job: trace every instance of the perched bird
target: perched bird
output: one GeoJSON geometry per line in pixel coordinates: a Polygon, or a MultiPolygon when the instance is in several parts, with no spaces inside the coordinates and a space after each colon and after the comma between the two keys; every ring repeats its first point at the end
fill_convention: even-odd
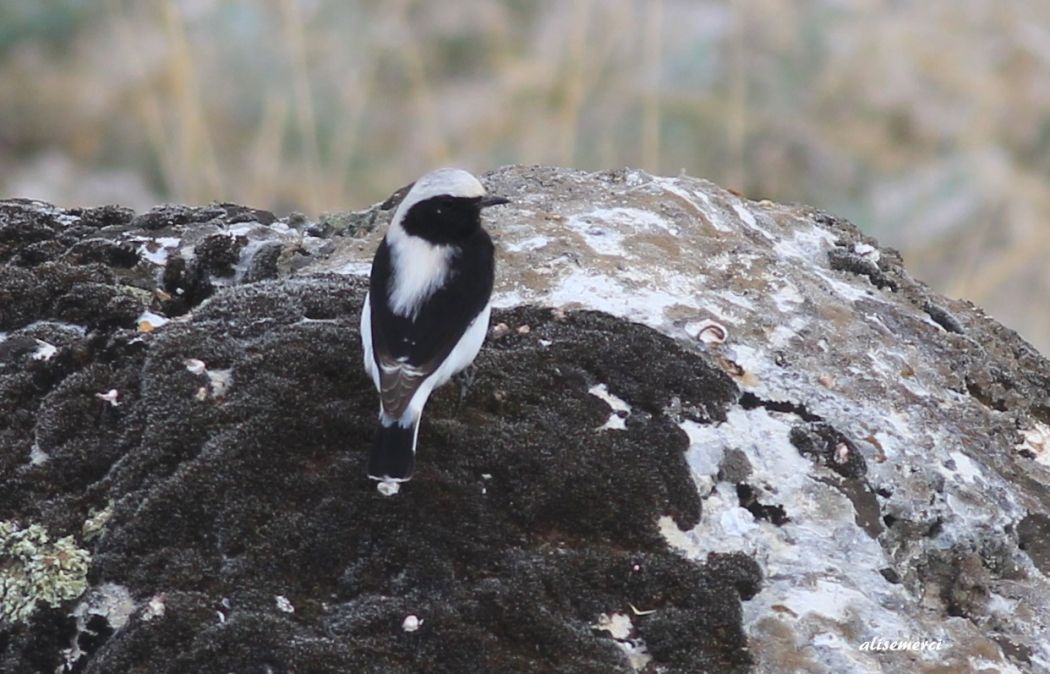
{"type": "Polygon", "coordinates": [[[414,470],[416,444],[422,411],[431,392],[474,361],[488,330],[494,273],[494,245],[481,225],[480,215],[483,208],[509,202],[502,197],[488,196],[482,184],[469,172],[445,167],[426,174],[407,188],[373,260],[369,290],[360,316],[365,368],[380,394],[379,425],[368,463],[368,477],[386,482],[409,480],[414,470]]]}

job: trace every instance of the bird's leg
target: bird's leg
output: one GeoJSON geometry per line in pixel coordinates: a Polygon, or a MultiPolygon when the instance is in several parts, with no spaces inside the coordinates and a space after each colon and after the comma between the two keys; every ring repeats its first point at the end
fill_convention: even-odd
{"type": "Polygon", "coordinates": [[[461,406],[465,400],[471,387],[475,381],[477,370],[476,366],[472,363],[458,373],[453,376],[454,381],[459,385],[459,395],[458,406],[461,406]]]}

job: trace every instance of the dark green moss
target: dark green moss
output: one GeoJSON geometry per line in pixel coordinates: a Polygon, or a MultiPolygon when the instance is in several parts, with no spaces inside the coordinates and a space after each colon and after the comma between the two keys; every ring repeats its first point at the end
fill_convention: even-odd
{"type": "MultiPolygon", "coordinates": [[[[741,599],[755,595],[761,577],[755,562],[742,554],[715,556],[702,565],[670,551],[658,532],[657,519],[668,514],[683,528],[698,523],[702,505],[685,460],[686,436],[664,412],[674,398],[702,424],[721,419],[738,394],[732,382],[698,355],[647,328],[590,311],[556,317],[547,309],[525,307],[494,314],[513,329],[484,348],[465,396],[454,384],[435,393],[423,419],[417,477],[393,497],[382,497],[365,475],[365,455],[374,431],[377,398],[361,366],[357,315],[365,290],[362,280],[325,276],[259,282],[220,291],[183,321],[144,335],[121,329],[131,310],[115,300],[115,278],[88,255],[80,266],[46,261],[31,270],[0,266],[0,292],[17,299],[3,321],[15,328],[56,315],[92,326],[88,334],[40,324],[14,335],[22,341],[44,339],[58,348],[51,360],[33,361],[30,348],[13,348],[0,362],[0,404],[13,413],[0,420],[0,516],[44,521],[56,535],[77,534],[90,513],[112,502],[112,517],[99,537],[83,543],[93,554],[89,582],[124,584],[141,605],[125,628],[87,642],[90,652],[76,667],[85,672],[451,672],[533,671],[624,672],[631,668],[609,634],[592,628],[601,613],[629,614],[658,666],[669,672],[746,672],[750,659],[741,625],[741,599]],[[587,390],[598,383],[632,405],[623,430],[599,430],[612,410],[587,390]],[[142,608],[151,597],[166,604],[164,613],[147,620],[142,608]],[[33,441],[51,456],[39,466],[27,463],[33,441]],[[416,633],[400,629],[409,613],[424,620],[416,633]],[[119,391],[118,407],[95,396],[111,389],[119,391]],[[295,613],[279,610],[276,596],[287,597],[295,613]],[[207,372],[191,372],[187,359],[203,361],[207,372]]],[[[0,671],[27,671],[69,646],[68,625],[59,630],[0,629],[0,671]]]]}

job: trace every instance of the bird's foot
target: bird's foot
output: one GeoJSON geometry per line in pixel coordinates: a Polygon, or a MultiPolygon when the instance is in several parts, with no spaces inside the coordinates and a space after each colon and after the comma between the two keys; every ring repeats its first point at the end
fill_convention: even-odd
{"type": "Polygon", "coordinates": [[[458,405],[462,405],[466,398],[472,385],[475,381],[477,369],[475,365],[471,364],[452,377],[459,387],[459,396],[458,405]]]}

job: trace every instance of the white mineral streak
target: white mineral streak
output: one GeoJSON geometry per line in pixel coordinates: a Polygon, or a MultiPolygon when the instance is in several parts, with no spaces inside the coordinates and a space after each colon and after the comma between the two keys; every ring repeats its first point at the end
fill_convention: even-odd
{"type": "Polygon", "coordinates": [[[177,237],[135,237],[131,241],[139,244],[137,250],[140,257],[157,266],[162,266],[166,265],[169,255],[177,251],[182,240],[177,237]]]}
{"type": "Polygon", "coordinates": [[[76,622],[76,631],[70,640],[70,647],[60,651],[65,663],[58,671],[72,671],[74,664],[85,655],[80,646],[80,640],[85,633],[92,636],[98,636],[97,632],[87,625],[93,616],[100,616],[104,618],[108,627],[114,631],[123,629],[137,606],[128,589],[124,586],[112,583],[105,583],[99,586],[89,589],[84,596],[69,614],[76,622]]]}
{"type": "Polygon", "coordinates": [[[1037,461],[1043,465],[1050,467],[1050,426],[1037,421],[1032,428],[1022,431],[1023,441],[1014,448],[1018,451],[1028,451],[1035,455],[1037,461]]]}
{"type": "MultiPolygon", "coordinates": [[[[704,502],[701,524],[683,532],[667,517],[657,524],[671,546],[701,563],[709,552],[744,552],[755,557],[766,576],[762,590],[742,606],[757,673],[791,671],[880,673],[1020,671],[1003,653],[1003,638],[1022,644],[1033,669],[1050,672],[1050,644],[1039,625],[1050,624],[1050,582],[1016,546],[1009,558],[1020,570],[1015,579],[992,578],[986,605],[973,620],[948,615],[935,580],[916,577],[927,558],[959,547],[976,550],[1014,530],[1031,505],[997,470],[984,437],[974,437],[957,421],[996,415],[967,393],[965,384],[943,359],[931,358],[928,343],[945,337],[943,330],[899,293],[877,288],[864,276],[831,269],[827,252],[839,244],[875,263],[881,252],[869,244],[842,241],[833,227],[795,207],[743,200],[707,182],[690,178],[655,178],[637,170],[615,175],[553,170],[542,174],[543,188],[530,189],[515,171],[491,175],[492,190],[512,200],[487,226],[496,243],[499,260],[494,302],[498,308],[533,303],[558,308],[599,310],[649,326],[709,354],[746,391],[765,401],[800,404],[851,439],[865,460],[876,512],[935,534],[901,537],[883,526],[877,539],[858,523],[857,507],[837,486],[842,479],[829,468],[801,455],[788,438],[792,427],[803,422],[797,413],[732,407],[724,424],[680,423],[689,440],[687,459],[704,502]],[[748,480],[760,503],[782,506],[789,521],[778,527],[741,507],[734,485],[718,480],[718,466],[727,448],[743,451],[753,468],[748,480]],[[867,640],[938,640],[942,648],[918,651],[861,649],[867,640]],[[726,342],[701,343],[695,338],[703,321],[717,322],[730,333],[726,342]],[[904,581],[892,584],[879,570],[896,571],[904,581]]],[[[1041,423],[1016,431],[1011,453],[1028,459],[1029,478],[1050,488],[1050,429],[1041,423]]],[[[363,274],[384,227],[313,269],[363,274]]],[[[617,410],[606,389],[590,389],[617,410]]]]}

